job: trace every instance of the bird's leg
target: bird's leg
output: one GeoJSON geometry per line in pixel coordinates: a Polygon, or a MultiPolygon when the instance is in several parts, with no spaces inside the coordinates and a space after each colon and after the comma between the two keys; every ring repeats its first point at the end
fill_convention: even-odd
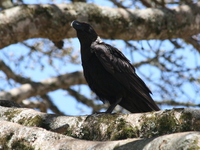
{"type": "Polygon", "coordinates": [[[118,103],[119,104],[121,102],[122,98],[120,98],[122,97],[118,98],[116,102],[110,105],[106,112],[107,113],[112,113],[112,112],[118,103]]]}

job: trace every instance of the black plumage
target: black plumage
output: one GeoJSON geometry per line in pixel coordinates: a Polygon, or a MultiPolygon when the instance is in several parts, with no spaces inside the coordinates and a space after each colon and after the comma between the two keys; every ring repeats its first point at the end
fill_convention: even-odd
{"type": "Polygon", "coordinates": [[[138,76],[135,72],[135,68],[133,66],[129,61],[119,50],[112,46],[103,42],[92,27],[88,24],[83,22],[73,21],[72,26],[77,32],[77,36],[80,42],[81,48],[81,56],[84,75],[88,84],[92,91],[94,91],[101,101],[106,102],[107,100],[110,104],[110,106],[106,112],[111,113],[117,104],[118,104],[129,111],[133,113],[155,111],[160,110],[153,100],[150,95],[151,92],[144,82],[138,76]]]}

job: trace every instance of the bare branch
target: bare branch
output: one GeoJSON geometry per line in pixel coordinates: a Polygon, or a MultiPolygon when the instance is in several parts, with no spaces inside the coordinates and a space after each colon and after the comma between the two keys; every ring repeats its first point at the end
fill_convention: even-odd
{"type": "Polygon", "coordinates": [[[148,1],[144,0],[140,0],[144,6],[145,6],[149,8],[153,7],[152,6],[148,1]]]}
{"type": "Polygon", "coordinates": [[[134,63],[133,65],[137,68],[144,64],[150,64],[156,61],[157,59],[158,61],[158,56],[156,56],[152,58],[147,58],[146,60],[138,62],[139,63],[134,63]]]}
{"type": "Polygon", "coordinates": [[[60,115],[64,115],[64,113],[59,110],[57,106],[53,103],[53,101],[49,95],[45,94],[46,95],[42,95],[40,96],[43,100],[47,108],[48,108],[54,112],[55,113],[60,115]]]}
{"type": "Polygon", "coordinates": [[[97,112],[103,108],[105,108],[105,105],[98,105],[94,103],[94,100],[89,99],[85,97],[85,96],[80,94],[76,91],[70,88],[65,89],[67,90],[69,94],[75,98],[78,102],[80,102],[85,105],[92,108],[93,110],[93,112],[97,112]]]}
{"type": "Polygon", "coordinates": [[[108,0],[110,1],[115,5],[120,8],[122,8],[126,9],[125,5],[124,7],[120,2],[117,2],[117,0],[108,0]]]}
{"type": "Polygon", "coordinates": [[[178,102],[171,100],[163,100],[161,101],[156,101],[157,104],[162,105],[178,106],[195,107],[200,107],[200,104],[196,104],[189,102],[184,103],[186,102],[178,102]]]}
{"type": "Polygon", "coordinates": [[[36,101],[24,100],[23,99],[22,103],[24,107],[29,108],[36,108],[40,109],[41,112],[47,112],[47,106],[43,103],[45,102],[39,101],[34,100],[36,101]]]}
{"type": "Polygon", "coordinates": [[[23,84],[21,87],[12,89],[12,90],[5,92],[7,91],[0,92],[0,99],[6,99],[13,100],[18,103],[19,103],[24,99],[26,99],[33,96],[46,94],[48,92],[56,90],[62,88],[67,88],[72,85],[81,84],[86,84],[86,82],[82,72],[78,71],[77,72],[69,73],[64,74],[59,76],[50,78],[39,82],[23,84]]]}
{"type": "Polygon", "coordinates": [[[187,37],[189,38],[184,38],[185,42],[186,42],[190,44],[200,53],[200,41],[199,41],[196,39],[192,37],[187,37]]]}
{"type": "Polygon", "coordinates": [[[70,24],[72,20],[77,20],[89,22],[93,25],[102,38],[109,39],[139,40],[146,39],[156,39],[179,38],[189,37],[200,32],[200,18],[199,20],[200,12],[200,2],[194,4],[181,6],[170,9],[163,8],[161,9],[155,9],[151,8],[140,10],[136,10],[117,8],[111,8],[99,6],[94,4],[78,3],[51,5],[23,5],[14,7],[0,12],[0,38],[1,36],[0,45],[0,49],[14,43],[23,41],[30,38],[42,37],[43,38],[48,38],[53,41],[59,41],[65,38],[75,37],[75,31],[71,28],[70,24]],[[97,16],[102,19],[96,20],[97,16]],[[84,14],[82,11],[84,8],[84,14]]]}
{"type": "Polygon", "coordinates": [[[26,82],[31,83],[35,83],[28,78],[25,78],[21,76],[14,73],[9,66],[5,64],[3,60],[0,60],[0,70],[2,70],[6,75],[8,79],[12,79],[19,83],[23,84],[24,83],[28,83],[26,82]]]}
{"type": "MultiPolygon", "coordinates": [[[[44,101],[45,102],[39,101],[33,101],[27,100],[23,100],[21,104],[25,107],[30,108],[37,108],[41,110],[42,112],[46,112],[48,107],[50,109],[55,113],[58,114],[65,114],[60,111],[59,110],[56,105],[54,105],[53,101],[51,99],[48,95],[44,94],[46,95],[42,95],[40,96],[44,101]]],[[[28,83],[34,85],[39,83],[35,82],[28,78],[25,78],[19,75],[16,75],[1,59],[0,61],[0,70],[4,71],[4,72],[7,76],[8,79],[12,79],[19,83],[24,84],[28,83]]],[[[16,102],[16,99],[15,100],[16,102]]]]}

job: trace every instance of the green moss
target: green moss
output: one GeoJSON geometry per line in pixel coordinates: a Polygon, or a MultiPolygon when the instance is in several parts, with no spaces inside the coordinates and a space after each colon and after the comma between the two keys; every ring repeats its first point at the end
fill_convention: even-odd
{"type": "Polygon", "coordinates": [[[11,139],[14,134],[15,133],[10,133],[10,136],[9,134],[6,138],[5,137],[6,141],[12,140],[11,139]]]}
{"type": "Polygon", "coordinates": [[[17,142],[13,142],[11,146],[13,148],[11,149],[22,150],[34,150],[35,148],[29,145],[27,145],[24,143],[20,141],[15,141],[17,142]]]}
{"type": "Polygon", "coordinates": [[[92,130],[87,127],[83,127],[82,130],[81,134],[83,135],[82,138],[82,139],[93,140],[95,139],[95,135],[97,135],[95,132],[95,130],[92,130]]]}
{"type": "Polygon", "coordinates": [[[195,117],[195,119],[193,118],[192,113],[188,112],[184,113],[183,113],[180,118],[180,121],[182,125],[182,130],[185,131],[200,131],[200,118],[195,117]]]}
{"type": "Polygon", "coordinates": [[[84,120],[88,122],[96,120],[97,123],[110,123],[111,120],[114,120],[119,117],[120,114],[115,113],[113,114],[100,114],[97,118],[96,114],[94,115],[90,115],[84,120]]]}
{"type": "Polygon", "coordinates": [[[142,122],[141,127],[140,136],[145,138],[149,138],[155,136],[167,134],[172,133],[176,133],[174,132],[180,131],[180,126],[178,122],[177,121],[174,116],[174,112],[172,111],[167,111],[167,110],[162,114],[161,114],[153,116],[153,113],[151,117],[147,117],[145,114],[142,118],[143,121],[144,119],[144,122],[142,122]]]}
{"type": "Polygon", "coordinates": [[[18,121],[17,123],[27,126],[41,126],[43,122],[43,118],[37,115],[31,118],[23,118],[19,120],[18,121]]]}
{"type": "Polygon", "coordinates": [[[37,116],[34,117],[30,119],[29,120],[26,125],[27,126],[42,126],[43,122],[43,118],[37,115],[37,116]]]}
{"type": "Polygon", "coordinates": [[[121,118],[122,119],[117,120],[113,120],[113,124],[112,122],[107,129],[106,135],[108,136],[108,139],[113,140],[117,140],[131,138],[137,137],[137,133],[138,129],[136,127],[135,129],[130,125],[125,120],[121,118]]]}
{"type": "MultiPolygon", "coordinates": [[[[62,133],[65,135],[74,137],[72,134],[72,132],[73,128],[71,127],[70,129],[69,127],[65,133],[62,133]]],[[[75,138],[76,138],[76,137],[75,136],[75,138]]]]}
{"type": "Polygon", "coordinates": [[[13,111],[8,111],[3,114],[3,115],[7,117],[8,121],[11,121],[12,119],[13,118],[22,112],[21,110],[11,110],[13,111]]]}
{"type": "Polygon", "coordinates": [[[182,131],[189,131],[193,130],[192,127],[192,114],[188,112],[189,113],[185,113],[181,114],[180,119],[182,131]]]}
{"type": "Polygon", "coordinates": [[[146,138],[147,138],[160,135],[168,134],[177,132],[192,131],[194,130],[195,129],[199,129],[200,121],[200,120],[196,120],[196,125],[192,124],[192,114],[190,113],[182,113],[179,121],[175,118],[175,111],[170,110],[170,111],[167,110],[161,114],[155,114],[154,117],[152,113],[152,116],[148,117],[145,114],[142,118],[143,121],[144,119],[144,122],[142,122],[141,127],[140,136],[146,138]],[[193,130],[193,126],[194,128],[193,130]]]}
{"type": "Polygon", "coordinates": [[[124,127],[120,133],[114,134],[114,136],[110,139],[113,140],[119,140],[123,139],[132,138],[136,137],[135,129],[134,131],[132,127],[124,127]]]}
{"type": "Polygon", "coordinates": [[[120,115],[121,114],[113,113],[115,114],[111,114],[107,115],[109,114],[102,115],[102,116],[97,119],[99,119],[98,122],[103,123],[111,123],[111,121],[116,120],[120,115]]]}
{"type": "Polygon", "coordinates": [[[187,150],[199,150],[200,148],[200,147],[196,145],[197,146],[192,146],[187,148],[187,150]]]}
{"type": "Polygon", "coordinates": [[[80,116],[77,117],[77,118],[79,122],[83,121],[82,117],[80,116]]]}
{"type": "Polygon", "coordinates": [[[42,117],[38,115],[35,116],[30,118],[23,118],[19,119],[17,123],[21,124],[25,126],[36,127],[41,127],[46,129],[49,130],[50,128],[48,124],[45,124],[45,123],[42,117]]]}
{"type": "Polygon", "coordinates": [[[197,144],[199,143],[199,140],[197,139],[192,142],[194,143],[191,143],[187,149],[188,150],[199,150],[200,148],[197,144]]]}
{"type": "MultiPolygon", "coordinates": [[[[193,123],[193,130],[196,131],[200,131],[200,119],[196,119],[193,123]]],[[[191,121],[192,121],[192,120],[191,119],[191,121]]]]}
{"type": "Polygon", "coordinates": [[[9,143],[9,142],[14,134],[15,133],[10,133],[10,135],[8,135],[4,138],[2,138],[0,139],[0,143],[1,149],[5,149],[5,150],[9,149],[8,145],[6,144],[9,143]]]}
{"type": "Polygon", "coordinates": [[[169,133],[173,133],[177,130],[177,126],[178,124],[176,119],[175,119],[173,114],[169,113],[165,114],[160,118],[157,120],[158,126],[159,124],[158,131],[159,135],[167,134],[169,133]]]}
{"type": "Polygon", "coordinates": [[[8,146],[8,143],[10,143],[9,141],[11,140],[13,135],[15,134],[13,133],[9,133],[11,134],[2,139],[0,139],[0,145],[2,146],[1,149],[3,149],[7,150],[13,148],[11,149],[20,150],[34,150],[34,147],[32,147],[26,144],[23,140],[24,139],[14,141],[14,142],[12,141],[10,146],[8,146]]]}
{"type": "Polygon", "coordinates": [[[93,140],[116,140],[130,138],[136,137],[138,130],[139,129],[135,129],[128,123],[123,119],[118,117],[122,114],[118,114],[114,113],[116,114],[109,114],[111,115],[105,114],[94,118],[94,116],[90,116],[87,118],[87,122],[93,122],[92,126],[92,130],[91,131],[91,126],[89,127],[84,127],[82,131],[83,135],[84,133],[83,139],[88,138],[86,139],[93,140]],[[102,124],[104,125],[102,126],[107,126],[107,131],[106,131],[103,136],[102,133],[99,132],[101,131],[100,129],[102,124]],[[94,121],[95,119],[95,123],[94,121]]]}
{"type": "Polygon", "coordinates": [[[49,19],[53,18],[53,12],[55,11],[51,6],[48,6],[44,7],[39,7],[36,9],[34,9],[34,14],[36,15],[45,14],[49,19]]]}
{"type": "MultiPolygon", "coordinates": [[[[73,135],[71,136],[76,136],[78,138],[89,140],[108,140],[107,135],[105,135],[103,136],[100,129],[102,125],[102,124],[109,125],[109,126],[115,122],[111,121],[114,120],[120,115],[118,114],[109,114],[111,115],[105,114],[101,114],[97,117],[96,113],[95,115],[91,115],[86,118],[85,120],[85,124],[83,124],[81,128],[80,135],[73,135]]],[[[69,135],[70,134],[74,131],[72,130],[74,129],[70,128],[67,134],[69,135]]],[[[110,129],[112,133],[112,129],[110,127],[110,129]]]]}

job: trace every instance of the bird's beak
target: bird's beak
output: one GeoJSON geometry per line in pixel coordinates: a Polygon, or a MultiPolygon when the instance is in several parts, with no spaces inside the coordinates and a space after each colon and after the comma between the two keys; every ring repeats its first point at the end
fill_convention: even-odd
{"type": "Polygon", "coordinates": [[[75,20],[76,21],[72,21],[71,26],[76,29],[82,30],[83,27],[82,26],[80,22],[75,20]]]}

